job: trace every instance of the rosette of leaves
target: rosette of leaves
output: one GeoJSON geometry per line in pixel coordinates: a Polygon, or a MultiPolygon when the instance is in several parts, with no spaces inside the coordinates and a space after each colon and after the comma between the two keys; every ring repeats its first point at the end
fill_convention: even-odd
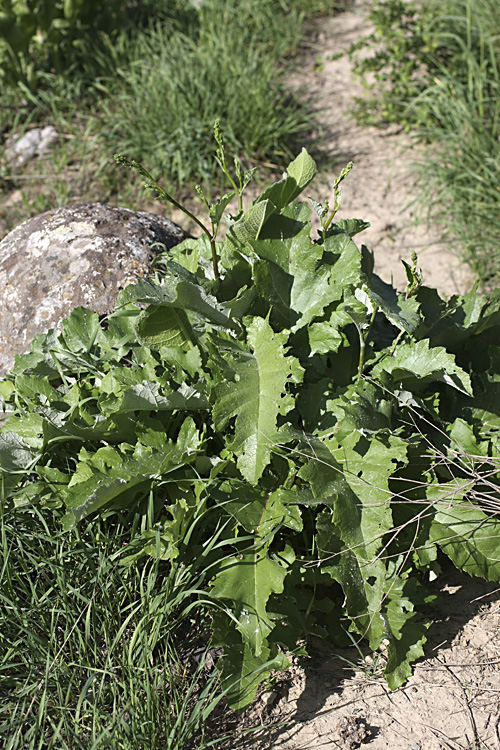
{"type": "Polygon", "coordinates": [[[439,575],[442,555],[470,575],[499,580],[498,439],[500,420],[500,295],[485,300],[475,293],[443,301],[435,290],[422,285],[416,268],[407,264],[409,291],[400,293],[374,275],[372,254],[352,239],[368,225],[359,220],[330,221],[328,207],[312,202],[323,228],[312,238],[310,204],[296,200],[315,175],[315,164],[304,150],[283,176],[233,220],[223,243],[190,238],[165,255],[158,275],[122,290],[115,312],[104,319],[80,307],[64,322],[63,330],[36,337],[29,354],[18,356],[13,370],[0,384],[9,420],[0,427],[0,465],[4,504],[64,508],[64,526],[69,530],[90,513],[130,518],[131,538],[120,559],[129,565],[148,554],[169,562],[181,556],[202,576],[198,597],[211,612],[213,646],[221,646],[220,677],[232,705],[244,709],[270,671],[284,667],[299,638],[314,632],[338,643],[365,639],[372,650],[386,649],[385,677],[393,689],[409,677],[411,662],[421,656],[431,616],[428,580],[439,575]]]}

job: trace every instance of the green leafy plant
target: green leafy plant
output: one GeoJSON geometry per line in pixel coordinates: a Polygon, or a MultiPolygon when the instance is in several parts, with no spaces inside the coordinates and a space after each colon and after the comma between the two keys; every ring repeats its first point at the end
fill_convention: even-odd
{"type": "MultiPolygon", "coordinates": [[[[428,579],[439,575],[442,555],[467,574],[499,580],[498,461],[500,354],[500,293],[483,300],[476,292],[446,301],[422,283],[416,264],[408,265],[409,291],[401,294],[373,274],[373,254],[352,239],[368,225],[359,219],[330,221],[329,209],[313,204],[323,223],[317,238],[311,237],[310,206],[297,200],[316,175],[315,163],[304,149],[279,181],[269,186],[248,208],[230,219],[225,240],[217,241],[211,222],[200,239],[188,239],[159,258],[159,273],[121,291],[115,311],[105,319],[78,307],[57,331],[36,337],[29,354],[18,356],[13,370],[0,384],[9,418],[0,432],[1,487],[6,508],[62,509],[62,526],[72,535],[87,516],[136,517],[120,561],[134,566],[148,556],[199,571],[196,601],[211,614],[212,645],[223,652],[218,664],[223,689],[234,708],[245,708],[271,670],[284,668],[299,639],[310,633],[331,638],[336,644],[365,640],[372,651],[385,648],[385,678],[394,689],[410,676],[412,662],[421,656],[432,614],[428,579]]],[[[224,199],[207,209],[216,225],[224,199]]],[[[335,183],[333,212],[338,208],[339,184],[348,167],[335,183]]],[[[160,197],[169,198],[153,178],[148,180],[160,197]]],[[[219,138],[219,162],[229,174],[219,138]]],[[[238,193],[242,182],[231,177],[238,193]]]]}

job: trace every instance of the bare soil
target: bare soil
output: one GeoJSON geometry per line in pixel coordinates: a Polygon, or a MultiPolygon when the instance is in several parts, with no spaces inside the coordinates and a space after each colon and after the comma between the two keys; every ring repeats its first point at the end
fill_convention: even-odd
{"type": "Polygon", "coordinates": [[[295,664],[285,679],[255,703],[247,719],[249,725],[261,721],[262,729],[241,747],[257,750],[352,750],[359,748],[377,750],[499,750],[500,743],[500,607],[498,586],[451,571],[438,582],[439,603],[435,609],[436,620],[430,631],[426,650],[429,656],[417,664],[413,675],[405,686],[391,693],[383,679],[384,653],[365,653],[362,659],[357,649],[337,650],[322,641],[314,640],[308,645],[309,658],[295,664]]]}

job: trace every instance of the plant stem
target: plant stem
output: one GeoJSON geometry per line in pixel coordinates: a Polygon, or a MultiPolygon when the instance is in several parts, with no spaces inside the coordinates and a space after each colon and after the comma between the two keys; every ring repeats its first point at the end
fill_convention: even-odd
{"type": "Polygon", "coordinates": [[[207,228],[205,224],[201,221],[188,209],[177,201],[171,196],[147,173],[147,177],[151,181],[152,185],[159,193],[161,197],[169,202],[190,218],[199,226],[209,239],[212,252],[212,258],[214,274],[216,279],[220,278],[218,267],[218,260],[214,234],[207,228]]]}
{"type": "Polygon", "coordinates": [[[214,275],[217,281],[220,277],[218,266],[218,259],[215,241],[214,231],[210,231],[203,222],[198,219],[191,211],[177,201],[162,188],[143,165],[134,160],[129,160],[125,157],[117,154],[114,159],[119,163],[137,169],[148,181],[148,186],[156,191],[160,198],[170,203],[177,208],[194,221],[207,236],[210,242],[214,275]]]}
{"type": "Polygon", "coordinates": [[[357,375],[358,379],[362,377],[365,360],[366,343],[377,312],[377,308],[375,308],[372,313],[368,327],[364,332],[359,328],[358,328],[360,343],[360,354],[359,359],[358,370],[357,375]]]}

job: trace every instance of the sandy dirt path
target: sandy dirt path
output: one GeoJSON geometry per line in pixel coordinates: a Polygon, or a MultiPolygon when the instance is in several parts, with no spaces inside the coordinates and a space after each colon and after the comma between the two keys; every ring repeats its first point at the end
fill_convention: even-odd
{"type": "MultiPolygon", "coordinates": [[[[363,94],[363,86],[353,75],[349,58],[345,55],[335,60],[329,59],[370,31],[366,10],[360,0],[355,0],[352,10],[322,21],[320,30],[316,27],[311,30],[315,46],[306,56],[296,82],[309,92],[314,104],[319,126],[317,136],[322,147],[326,146],[339,165],[337,172],[349,161],[354,161],[354,168],[344,184],[342,205],[338,216],[360,218],[370,222],[372,226],[356,239],[363,242],[375,252],[375,271],[386,281],[393,279],[396,287],[405,288],[405,271],[400,259],[410,260],[413,250],[418,253],[419,263],[424,273],[424,283],[436,287],[445,296],[468,291],[472,283],[468,269],[447,245],[439,244],[437,234],[423,224],[415,225],[415,207],[406,208],[416,199],[415,175],[411,169],[411,160],[418,156],[418,149],[409,137],[395,128],[381,129],[356,125],[351,115],[354,98],[363,94]]],[[[323,199],[328,195],[327,176],[324,185],[316,185],[314,197],[323,199]]]]}

